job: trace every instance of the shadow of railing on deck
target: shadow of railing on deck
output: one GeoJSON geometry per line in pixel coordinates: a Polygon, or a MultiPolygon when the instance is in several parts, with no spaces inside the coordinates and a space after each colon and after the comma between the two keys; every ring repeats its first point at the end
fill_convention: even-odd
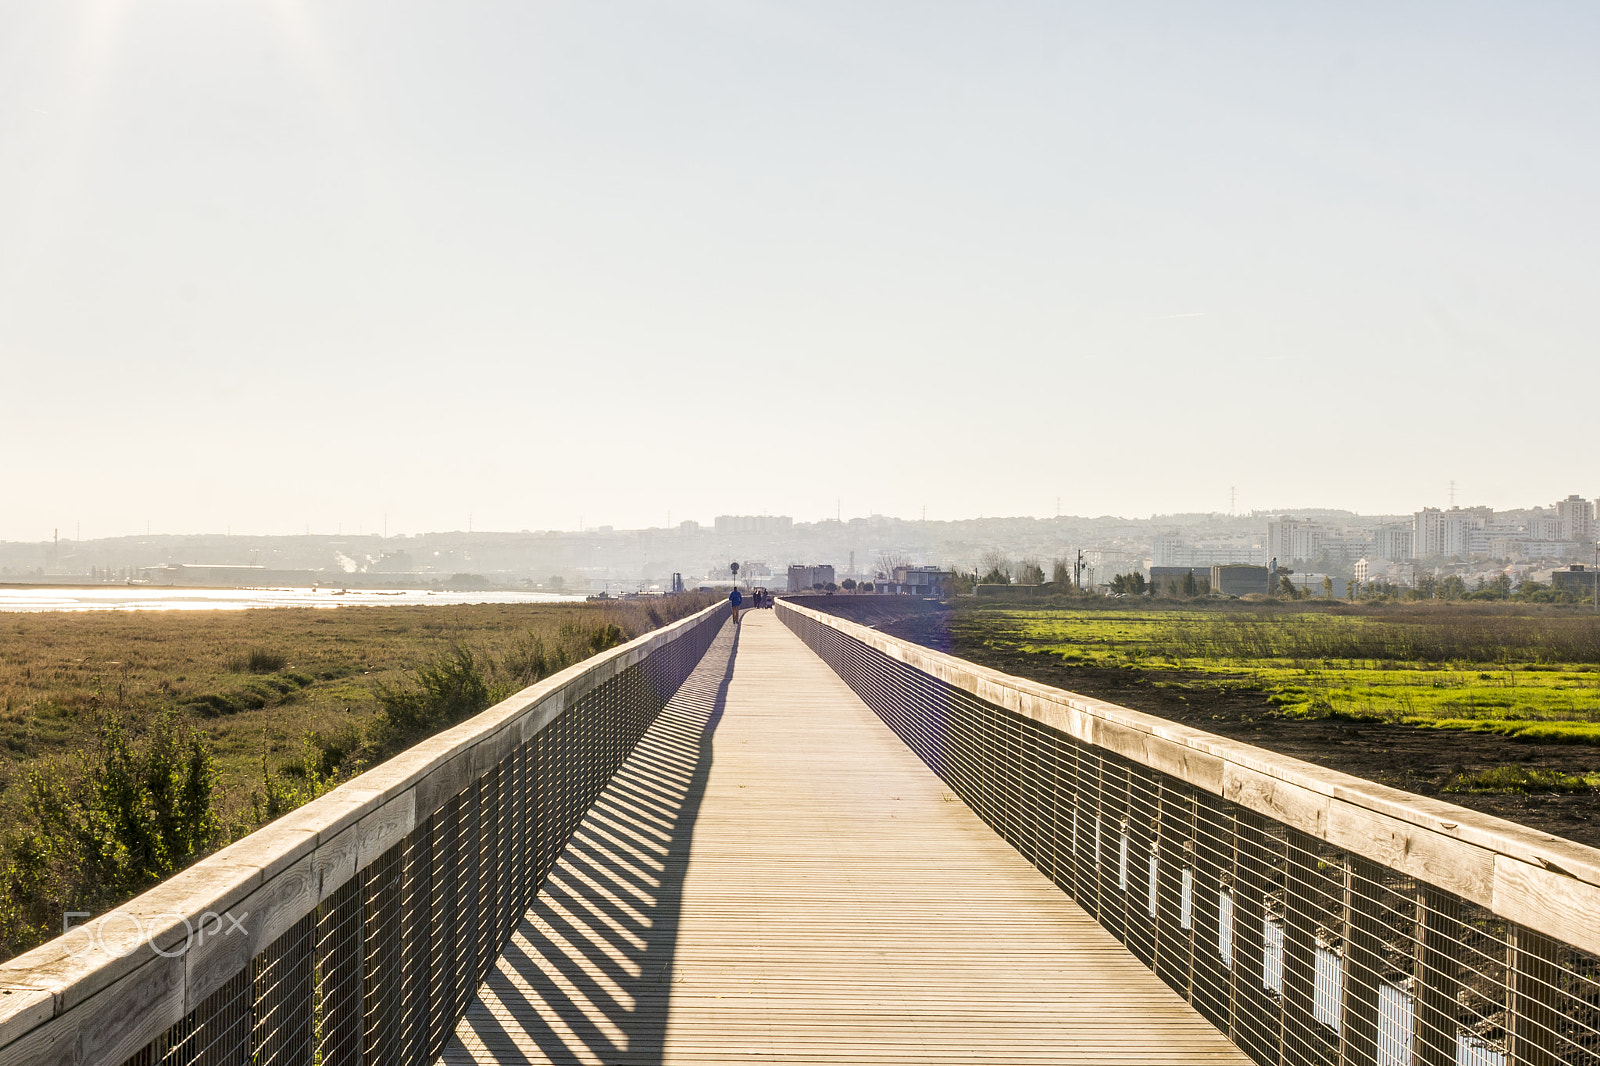
{"type": "Polygon", "coordinates": [[[723,713],[738,637],[736,628],[728,624],[586,816],[507,948],[440,1060],[446,1064],[551,1062],[562,1063],[652,1064],[661,1062],[675,968],[682,889],[696,820],[712,760],[712,737],[723,713]]]}

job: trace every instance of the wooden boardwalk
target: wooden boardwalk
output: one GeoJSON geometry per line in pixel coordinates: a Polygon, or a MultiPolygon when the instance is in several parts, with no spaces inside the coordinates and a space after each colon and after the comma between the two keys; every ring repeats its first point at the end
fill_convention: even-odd
{"type": "Polygon", "coordinates": [[[841,681],[768,611],[748,612],[736,638],[730,625],[592,810],[442,1057],[444,1063],[1191,1063],[1248,1064],[1248,1060],[956,799],[841,681]]]}

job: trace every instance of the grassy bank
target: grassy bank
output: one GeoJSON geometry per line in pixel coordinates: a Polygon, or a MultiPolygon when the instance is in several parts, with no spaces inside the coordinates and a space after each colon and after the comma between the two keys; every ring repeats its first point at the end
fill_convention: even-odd
{"type": "Polygon", "coordinates": [[[416,741],[558,670],[707,605],[712,597],[692,595],[667,599],[567,605],[526,604],[190,612],[18,614],[0,616],[0,817],[7,828],[0,840],[0,957],[9,956],[59,931],[62,911],[100,911],[416,741]]]}
{"type": "Polygon", "coordinates": [[[1492,732],[1534,740],[1600,744],[1600,619],[1581,613],[1489,611],[1451,605],[1370,611],[1253,613],[1182,610],[1057,611],[985,610],[964,613],[958,625],[971,629],[971,638],[1059,656],[1066,663],[1147,671],[1159,683],[1219,691],[1242,687],[1266,692],[1288,717],[1340,716],[1433,728],[1492,732]]]}

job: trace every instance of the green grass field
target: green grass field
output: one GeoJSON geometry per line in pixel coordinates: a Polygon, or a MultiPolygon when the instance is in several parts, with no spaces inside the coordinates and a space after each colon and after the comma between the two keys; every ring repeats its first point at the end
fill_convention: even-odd
{"type": "Polygon", "coordinates": [[[1160,609],[1104,612],[987,609],[968,613],[960,623],[969,638],[1059,656],[1068,664],[1146,670],[1157,685],[1204,686],[1222,694],[1234,687],[1266,692],[1287,717],[1342,716],[1453,730],[1490,731],[1531,740],[1600,744],[1600,621],[1588,615],[1520,615],[1425,609],[1366,614],[1286,613],[1275,616],[1160,609]]]}

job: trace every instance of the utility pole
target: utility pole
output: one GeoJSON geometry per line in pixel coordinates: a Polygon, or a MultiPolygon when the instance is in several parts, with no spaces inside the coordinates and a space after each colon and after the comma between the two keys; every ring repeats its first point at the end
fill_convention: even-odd
{"type": "Polygon", "coordinates": [[[1076,560],[1074,580],[1075,588],[1082,589],[1082,574],[1085,564],[1083,558],[1083,549],[1078,549],[1076,553],[1076,560]]]}

